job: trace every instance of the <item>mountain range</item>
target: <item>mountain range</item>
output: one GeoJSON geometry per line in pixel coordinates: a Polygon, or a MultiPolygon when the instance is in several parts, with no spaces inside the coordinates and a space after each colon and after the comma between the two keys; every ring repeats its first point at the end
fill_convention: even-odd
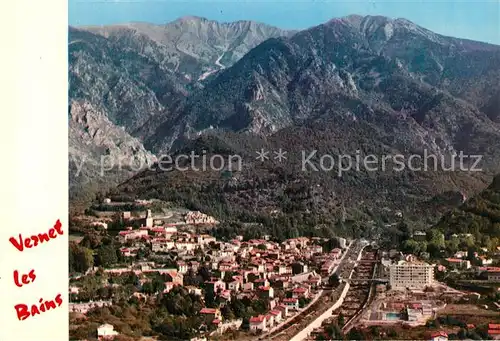
{"type": "Polygon", "coordinates": [[[227,178],[218,173],[144,171],[127,180],[115,191],[132,196],[159,196],[232,216],[264,215],[273,212],[308,214],[315,211],[324,220],[336,217],[347,207],[363,211],[367,208],[400,208],[419,214],[434,197],[447,192],[473,194],[484,188],[499,171],[500,121],[500,46],[439,35],[404,19],[351,15],[300,31],[288,31],[253,22],[220,23],[197,17],[185,17],[165,25],[137,23],[98,27],[69,28],[70,168],[72,198],[76,198],[88,188],[118,184],[135,173],[127,167],[134,163],[153,163],[157,156],[193,150],[243,155],[245,168],[227,178]],[[412,171],[350,172],[340,177],[325,172],[305,173],[300,170],[299,154],[303,150],[317,150],[318,154],[407,155],[429,153],[444,158],[461,151],[467,155],[482,155],[481,172],[412,171]],[[271,161],[264,165],[255,160],[255,151],[286,149],[289,155],[286,165],[271,161]],[[98,175],[101,155],[124,160],[122,169],[115,169],[103,177],[98,175]],[[77,175],[77,161],[86,159],[84,170],[77,175]]]}

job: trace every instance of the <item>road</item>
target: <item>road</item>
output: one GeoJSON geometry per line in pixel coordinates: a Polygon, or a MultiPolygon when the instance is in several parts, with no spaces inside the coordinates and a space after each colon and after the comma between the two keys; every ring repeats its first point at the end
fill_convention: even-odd
{"type": "MultiPolygon", "coordinates": [[[[348,288],[344,290],[349,283],[341,283],[335,290],[331,291],[325,290],[321,299],[318,299],[317,303],[313,305],[308,309],[303,311],[293,319],[292,323],[287,323],[281,328],[267,335],[265,340],[279,341],[302,340],[303,334],[307,335],[317,324],[332,314],[325,314],[330,310],[335,307],[341,296],[345,294],[348,288]]],[[[349,247],[344,254],[335,270],[339,277],[350,277],[359,258],[364,247],[362,243],[358,241],[354,241],[349,247]]]]}

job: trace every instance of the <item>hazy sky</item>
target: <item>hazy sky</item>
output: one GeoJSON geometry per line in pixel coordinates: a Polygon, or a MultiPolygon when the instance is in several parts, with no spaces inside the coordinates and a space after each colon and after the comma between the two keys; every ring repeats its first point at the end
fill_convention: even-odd
{"type": "Polygon", "coordinates": [[[335,17],[340,17],[351,14],[372,15],[382,15],[394,18],[405,18],[433,31],[446,35],[500,44],[500,0],[467,1],[455,0],[439,1],[421,0],[417,1],[405,0],[393,1],[363,0],[354,1],[294,0],[246,0],[207,1],[203,0],[158,0],[154,1],[140,0],[69,0],[69,25],[96,25],[122,23],[136,21],[164,24],[186,15],[193,15],[224,22],[239,20],[253,20],[288,29],[301,29],[317,25],[335,17]]]}

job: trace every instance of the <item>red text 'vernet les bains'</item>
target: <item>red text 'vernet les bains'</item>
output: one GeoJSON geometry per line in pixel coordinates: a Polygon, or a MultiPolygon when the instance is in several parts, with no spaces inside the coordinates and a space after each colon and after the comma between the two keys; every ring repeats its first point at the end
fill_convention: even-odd
{"type": "MultiPolygon", "coordinates": [[[[18,251],[23,252],[27,249],[35,248],[41,244],[49,242],[53,239],[56,239],[59,235],[63,235],[62,225],[59,218],[51,229],[46,232],[26,237],[25,237],[20,233],[17,238],[12,237],[8,240],[18,251]]],[[[53,300],[47,300],[40,298],[38,303],[29,305],[25,304],[18,304],[14,306],[18,319],[22,321],[30,317],[41,314],[61,306],[63,302],[62,298],[62,294],[58,293],[53,300]]],[[[13,275],[14,284],[19,288],[32,284],[36,279],[35,269],[32,269],[26,273],[22,273],[18,270],[14,270],[13,275]]]]}

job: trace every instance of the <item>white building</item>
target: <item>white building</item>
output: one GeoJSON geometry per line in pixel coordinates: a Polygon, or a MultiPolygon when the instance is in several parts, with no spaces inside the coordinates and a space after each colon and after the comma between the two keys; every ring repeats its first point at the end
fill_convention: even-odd
{"type": "Polygon", "coordinates": [[[156,238],[151,241],[152,252],[165,252],[174,248],[176,243],[165,238],[156,238]]]}
{"type": "Polygon", "coordinates": [[[267,326],[266,322],[267,322],[266,316],[262,315],[258,315],[260,316],[255,316],[250,318],[249,322],[250,326],[250,331],[255,332],[253,333],[260,331],[265,331],[267,330],[267,326]]]}
{"type": "Polygon", "coordinates": [[[112,325],[108,324],[103,324],[97,328],[97,332],[98,338],[99,340],[108,339],[118,335],[118,332],[114,330],[114,328],[112,325]]]}
{"type": "Polygon", "coordinates": [[[423,262],[415,261],[400,261],[396,264],[394,264],[389,267],[390,271],[390,284],[392,288],[407,289],[405,288],[416,289],[422,289],[433,284],[434,278],[434,266],[428,264],[423,262]]]}
{"type": "Polygon", "coordinates": [[[337,239],[339,243],[339,246],[343,249],[345,249],[347,246],[347,240],[344,238],[338,237],[337,239]]]}
{"type": "Polygon", "coordinates": [[[96,227],[103,227],[101,228],[106,229],[108,228],[108,224],[104,222],[100,221],[96,221],[94,222],[93,222],[89,225],[96,227]]]}
{"type": "Polygon", "coordinates": [[[132,230],[131,228],[126,230],[119,232],[119,237],[121,241],[125,241],[139,239],[143,238],[148,236],[148,231],[146,230],[132,230]]]}

